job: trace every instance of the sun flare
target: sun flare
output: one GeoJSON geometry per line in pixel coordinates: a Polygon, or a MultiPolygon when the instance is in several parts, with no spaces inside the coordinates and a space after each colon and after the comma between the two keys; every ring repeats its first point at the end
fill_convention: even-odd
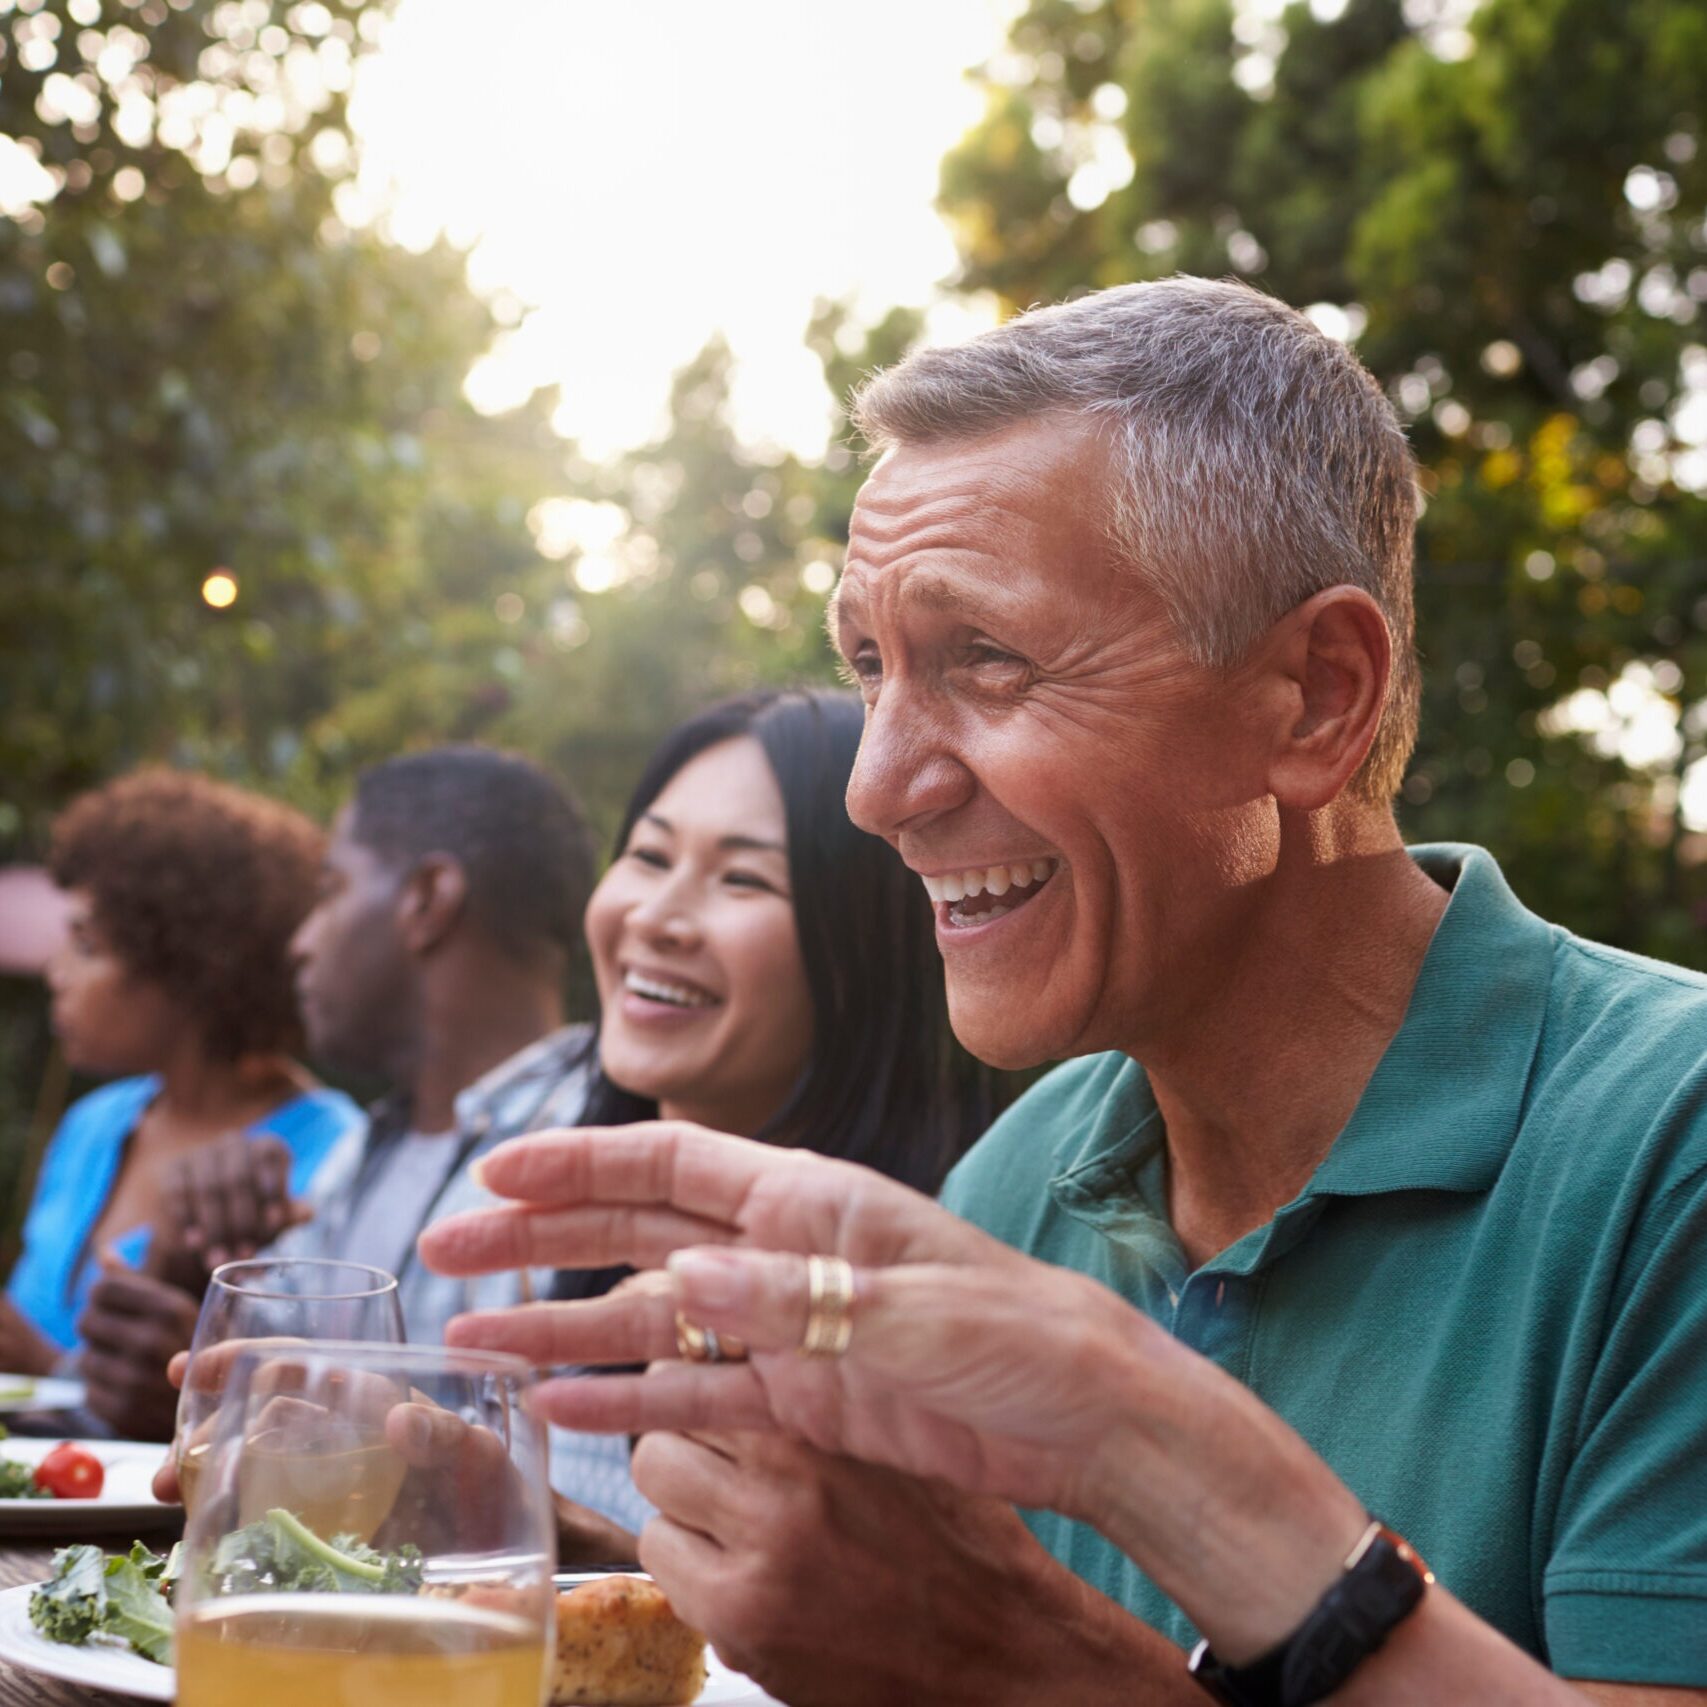
{"type": "Polygon", "coordinates": [[[652,0],[612,8],[561,0],[404,0],[358,82],[351,114],[365,153],[358,193],[406,245],[424,244],[440,231],[470,248],[470,276],[512,325],[468,379],[476,406],[496,412],[548,383],[564,386],[557,426],[595,455],[643,441],[659,427],[670,375],[721,328],[740,362],[733,407],[745,435],[807,453],[822,449],[828,413],[820,372],[801,339],[815,297],[852,297],[864,313],[927,300],[955,263],[951,239],[933,207],[938,160],[978,115],[979,95],[961,74],[1000,45],[1013,0],[866,0],[856,8],[821,0],[652,0]]]}

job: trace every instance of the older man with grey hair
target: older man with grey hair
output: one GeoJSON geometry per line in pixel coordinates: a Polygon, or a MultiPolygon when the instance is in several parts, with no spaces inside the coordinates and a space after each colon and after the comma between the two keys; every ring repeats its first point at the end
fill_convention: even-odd
{"type": "MultiPolygon", "coordinates": [[[[1209,1693],[1232,1704],[1707,1703],[1707,979],[1586,943],[1526,912],[1481,849],[1403,846],[1392,808],[1418,722],[1411,595],[1414,465],[1393,411],[1352,355],[1291,310],[1242,286],[1176,278],[1037,311],[959,347],[920,352],[864,389],[855,417],[882,457],[859,497],[831,631],[869,709],[849,810],[895,845],[931,891],[956,1032],[983,1059],[1019,1068],[1062,1059],[956,1169],[944,1203],[1017,1248],[1097,1278],[1157,1324],[1123,1430],[1149,1489],[1121,1546],[1062,1516],[1013,1512],[767,1437],[652,1432],[636,1451],[636,1482],[659,1506],[641,1553],[685,1616],[789,1703],[1188,1703],[1209,1693]]],[[[601,1210],[601,1261],[710,1237],[749,1239],[740,1205],[713,1226],[601,1210]],[[651,1233],[645,1251],[616,1248],[628,1222],[651,1233]]],[[[855,1188],[845,1212],[788,1234],[784,1248],[896,1261],[855,1188]]],[[[627,1137],[660,1148],[646,1179],[669,1179],[668,1132],[627,1137]]],[[[1013,1400],[1070,1412],[1073,1391],[1013,1400]]]]}

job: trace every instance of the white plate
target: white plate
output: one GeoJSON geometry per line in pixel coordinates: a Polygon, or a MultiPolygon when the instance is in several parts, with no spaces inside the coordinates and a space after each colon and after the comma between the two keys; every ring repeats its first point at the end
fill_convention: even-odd
{"type": "Polygon", "coordinates": [[[85,1384],[80,1381],[56,1377],[37,1377],[0,1373],[0,1414],[70,1410],[83,1405],[86,1395],[85,1384]]]}
{"type": "MultiPolygon", "coordinates": [[[[0,1661],[26,1671],[145,1700],[171,1702],[176,1692],[173,1670],[124,1651],[95,1647],[82,1647],[48,1641],[29,1623],[28,1599],[37,1585],[25,1585],[0,1591],[0,1661]]],[[[714,1653],[707,1651],[708,1683],[695,1702],[695,1707],[782,1707],[750,1680],[724,1666],[714,1653]]],[[[567,1585],[569,1579],[559,1576],[559,1585],[567,1585]]],[[[598,1580],[593,1575],[580,1580],[598,1580]]]]}
{"type": "Polygon", "coordinates": [[[0,1661],[33,1673],[151,1701],[171,1702],[175,1695],[175,1682],[172,1670],[128,1652],[103,1648],[75,1646],[46,1640],[29,1622],[28,1603],[36,1585],[23,1585],[0,1592],[0,1661]]]}
{"type": "MultiPolygon", "coordinates": [[[[156,1501],[151,1490],[151,1478],[169,1450],[165,1445],[125,1441],[85,1440],[75,1442],[99,1458],[105,1471],[102,1493],[90,1500],[0,1498],[0,1534],[25,1534],[56,1538],[81,1535],[144,1532],[181,1520],[183,1508],[156,1501]]],[[[38,1464],[60,1442],[49,1438],[12,1437],[0,1441],[0,1458],[38,1464]]]]}

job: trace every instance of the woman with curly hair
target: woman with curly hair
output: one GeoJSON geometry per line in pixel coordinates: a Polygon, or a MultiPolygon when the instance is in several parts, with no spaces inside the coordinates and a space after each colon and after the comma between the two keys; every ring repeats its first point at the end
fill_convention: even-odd
{"type": "Polygon", "coordinates": [[[338,1136],[363,1117],[349,1098],[320,1087],[292,1057],[301,1044],[289,954],[291,935],[314,901],[323,837],[310,820],[281,805],[197,775],[152,769],[115,781],[75,801],[56,821],[50,865],[55,882],[70,896],[69,941],[48,966],[55,1029],[70,1065],[87,1073],[119,1076],[69,1108],[45,1155],[24,1229],[24,1247],[0,1304],[0,1368],[30,1374],[49,1371],[80,1343],[76,1323],[85,1296],[102,1264],[143,1262],[163,1168],[186,1151],[233,1131],[278,1135],[293,1152],[292,1189],[301,1190],[338,1136]]]}

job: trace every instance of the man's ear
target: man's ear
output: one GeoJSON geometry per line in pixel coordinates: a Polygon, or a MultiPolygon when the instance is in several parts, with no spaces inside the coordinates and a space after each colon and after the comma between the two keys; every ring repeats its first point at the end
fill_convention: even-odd
{"type": "Polygon", "coordinates": [[[1391,636],[1379,606],[1363,589],[1338,585],[1318,593],[1280,619],[1261,646],[1261,665],[1275,693],[1263,696],[1278,709],[1272,728],[1268,787],[1283,809],[1311,812],[1336,800],[1358,771],[1374,741],[1385,707],[1392,662],[1391,636]]]}
{"type": "Polygon", "coordinates": [[[418,956],[428,954],[448,936],[464,913],[468,887],[466,873],[461,863],[449,854],[429,854],[420,860],[402,886],[397,900],[397,924],[408,952],[418,956]]]}

